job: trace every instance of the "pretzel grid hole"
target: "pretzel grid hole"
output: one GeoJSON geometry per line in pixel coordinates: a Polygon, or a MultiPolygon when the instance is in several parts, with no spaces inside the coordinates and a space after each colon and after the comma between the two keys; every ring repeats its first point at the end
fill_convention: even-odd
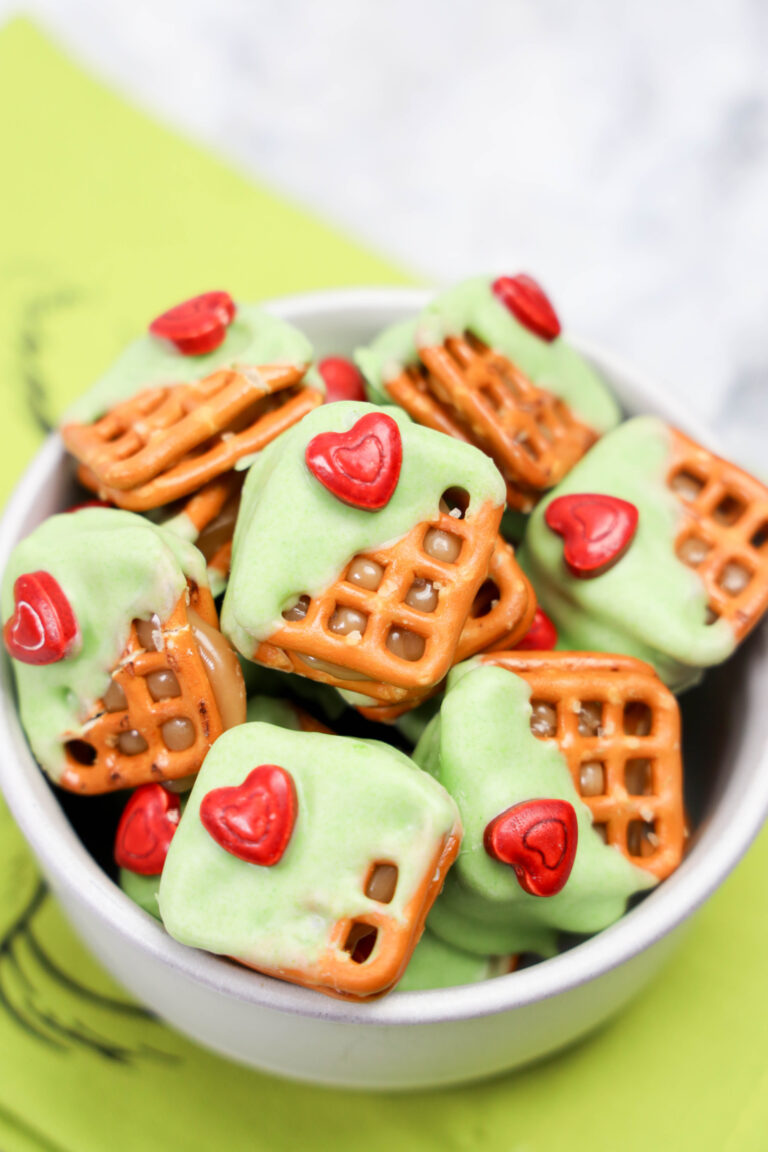
{"type": "Polygon", "coordinates": [[[445,512],[453,518],[458,519],[464,519],[470,504],[470,496],[468,491],[464,488],[460,486],[451,486],[443,492],[440,502],[440,510],[445,512]]]}
{"type": "Polygon", "coordinates": [[[729,596],[736,597],[744,591],[752,580],[755,574],[749,566],[739,559],[735,558],[727,561],[721,570],[717,578],[717,585],[729,596]]]}
{"type": "Polygon", "coordinates": [[[750,540],[750,544],[755,550],[760,551],[768,549],[768,519],[760,525],[753,534],[750,540]]]}
{"type": "Polygon", "coordinates": [[[397,885],[399,872],[397,865],[393,863],[380,861],[373,864],[369,871],[364,890],[368,898],[383,904],[389,904],[394,897],[397,885]]]}
{"type": "Polygon", "coordinates": [[[696,473],[688,468],[682,468],[673,473],[669,479],[669,487],[681,498],[689,502],[694,502],[702,492],[707,482],[706,477],[696,473]]]}
{"type": "Polygon", "coordinates": [[[501,595],[498,585],[494,579],[489,577],[483,583],[476,594],[470,610],[470,618],[478,619],[488,615],[499,602],[501,595]]]}
{"type": "Polygon", "coordinates": [[[579,774],[579,792],[582,797],[594,797],[606,795],[606,774],[604,761],[591,760],[581,763],[579,774]]]}
{"type": "Polygon", "coordinates": [[[656,828],[656,824],[654,820],[635,819],[628,822],[626,832],[626,840],[627,850],[630,856],[640,858],[646,858],[654,854],[658,847],[660,841],[656,828]]]}
{"type": "Polygon", "coordinates": [[[343,951],[348,953],[353,963],[358,964],[363,964],[371,957],[378,937],[378,928],[363,921],[352,921],[343,946],[343,951]]]}
{"type": "Polygon", "coordinates": [[[629,758],[624,764],[624,782],[627,793],[633,796],[646,796],[653,795],[653,763],[650,758],[629,758]]]}
{"type": "Polygon", "coordinates": [[[718,523],[725,526],[732,526],[740,520],[746,509],[746,504],[739,496],[732,492],[726,492],[715,507],[712,513],[712,518],[718,523]]]}
{"type": "Polygon", "coordinates": [[[540,699],[531,699],[531,710],[530,725],[533,735],[540,739],[555,738],[557,731],[557,707],[554,703],[540,699]]]}
{"type": "Polygon", "coordinates": [[[700,536],[692,534],[684,537],[677,546],[677,555],[685,564],[691,567],[698,567],[712,550],[712,545],[700,536]]]}
{"type": "Polygon", "coordinates": [[[349,636],[353,640],[355,632],[359,641],[365,633],[369,618],[368,614],[352,606],[336,602],[334,609],[326,624],[326,629],[335,635],[349,636]]]}
{"type": "Polygon", "coordinates": [[[624,707],[623,714],[623,728],[624,734],[643,737],[651,734],[653,723],[653,710],[646,702],[637,700],[628,702],[624,707]]]}
{"type": "Polygon", "coordinates": [[[84,767],[92,767],[95,763],[97,755],[97,750],[90,742],[80,739],[73,739],[65,743],[65,749],[68,755],[78,764],[84,767]]]}
{"type": "Polygon", "coordinates": [[[574,708],[577,714],[577,727],[579,735],[587,737],[598,737],[604,735],[604,707],[603,702],[596,700],[577,701],[574,708]]]}

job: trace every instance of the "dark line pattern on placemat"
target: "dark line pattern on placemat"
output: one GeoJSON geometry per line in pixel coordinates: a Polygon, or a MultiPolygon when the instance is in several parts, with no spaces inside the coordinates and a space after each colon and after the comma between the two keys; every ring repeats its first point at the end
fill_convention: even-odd
{"type": "Polygon", "coordinates": [[[34,297],[26,302],[22,310],[18,339],[18,363],[26,404],[33,421],[46,436],[56,427],[50,411],[50,388],[40,363],[40,353],[44,346],[46,321],[51,314],[72,306],[79,299],[79,293],[72,289],[63,289],[56,292],[34,297]]]}
{"type": "Polygon", "coordinates": [[[132,1045],[113,1039],[99,1031],[77,1014],[66,1021],[57,1014],[55,1009],[44,1004],[46,980],[70,996],[86,1010],[91,1006],[123,1018],[151,1024],[157,1023],[156,1017],[145,1008],[99,992],[81,983],[59,966],[42,943],[35,928],[35,920],[50,897],[47,887],[41,880],[23,911],[0,940],[0,1004],[19,1027],[38,1040],[61,1052],[80,1047],[116,1063],[131,1064],[143,1058],[174,1062],[177,1057],[141,1040],[132,1045]]]}

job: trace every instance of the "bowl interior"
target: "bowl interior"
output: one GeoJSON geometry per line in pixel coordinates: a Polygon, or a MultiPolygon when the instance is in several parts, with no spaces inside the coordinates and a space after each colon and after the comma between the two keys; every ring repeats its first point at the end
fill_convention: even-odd
{"type": "MultiPolygon", "coordinates": [[[[113,831],[125,798],[118,795],[80,798],[48,786],[28,751],[15,714],[7,659],[3,655],[5,688],[0,735],[10,752],[0,764],[0,782],[16,818],[56,887],[95,906],[132,943],[232,995],[290,1011],[360,1022],[401,1023],[454,1019],[500,1011],[553,994],[594,977],[629,958],[675,927],[722,881],[754,837],[768,809],[768,712],[763,705],[768,693],[768,645],[765,627],[757,630],[731,662],[707,674],[702,684],[681,698],[686,776],[686,802],[692,830],[691,849],[681,869],[611,928],[555,958],[509,976],[458,989],[394,994],[373,1005],[349,1005],[237,968],[226,961],[179,946],[114,886],[113,831]]],[[[269,309],[304,328],[319,354],[348,354],[384,326],[408,316],[424,302],[424,292],[366,289],[322,293],[274,302],[269,309]]],[[[45,517],[81,498],[59,442],[53,437],[32,464],[7,508],[0,530],[0,567],[13,546],[45,517]]],[[[581,346],[613,386],[628,413],[652,412],[681,425],[699,440],[712,440],[657,389],[597,349],[581,346]]],[[[360,722],[350,713],[338,728],[343,732],[359,731],[360,722]]]]}

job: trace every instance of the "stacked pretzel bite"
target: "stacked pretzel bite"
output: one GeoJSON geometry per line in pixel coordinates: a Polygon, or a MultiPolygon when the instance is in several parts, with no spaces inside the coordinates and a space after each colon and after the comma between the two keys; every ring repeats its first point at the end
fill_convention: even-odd
{"type": "Polygon", "coordinates": [[[116,791],[126,796],[114,829],[114,863],[122,889],[180,942],[228,957],[265,974],[349,1000],[481,981],[545,959],[620,919],[631,899],[662,882],[681,862],[687,841],[678,693],[731,653],[768,609],[768,488],[655,417],[623,418],[603,379],[565,340],[550,300],[529,276],[472,279],[438,296],[419,315],[377,336],[351,360],[334,357],[318,362],[301,331],[217,291],[184,302],[158,317],[67,415],[60,430],[82,492],[78,505],[49,518],[16,547],[2,579],[3,636],[15,670],[20,716],[36,759],[56,786],[87,797],[116,791]]]}

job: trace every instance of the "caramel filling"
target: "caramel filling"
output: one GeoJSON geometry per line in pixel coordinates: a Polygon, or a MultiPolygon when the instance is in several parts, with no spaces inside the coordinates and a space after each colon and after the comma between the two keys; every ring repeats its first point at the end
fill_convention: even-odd
{"type": "Polygon", "coordinates": [[[431,581],[417,577],[413,581],[405,598],[405,603],[409,606],[426,613],[434,612],[438,602],[438,593],[431,581]]]}
{"type": "Polygon", "coordinates": [[[545,701],[533,700],[531,704],[531,712],[530,727],[534,735],[539,738],[550,738],[556,736],[557,726],[557,712],[555,706],[545,701]]]}
{"type": "Polygon", "coordinates": [[[405,628],[394,627],[390,629],[386,642],[386,646],[395,656],[410,662],[418,661],[423,655],[425,647],[425,641],[423,637],[405,628]]]}
{"type": "Polygon", "coordinates": [[[461,551],[462,541],[460,537],[440,529],[430,528],[425,535],[423,545],[424,551],[434,559],[446,563],[455,563],[461,551]]]}
{"type": "Polygon", "coordinates": [[[368,590],[374,591],[378,589],[384,573],[384,568],[374,560],[359,555],[350,564],[346,577],[347,581],[368,590]]]}
{"type": "Polygon", "coordinates": [[[579,785],[579,790],[582,796],[591,797],[603,795],[605,790],[605,776],[603,763],[597,761],[583,763],[580,768],[579,785]]]}
{"type": "Polygon", "coordinates": [[[365,674],[321,659],[307,654],[296,654],[298,659],[309,666],[334,677],[338,679],[343,679],[351,681],[366,681],[371,678],[365,674]]]}
{"type": "Polygon", "coordinates": [[[353,632],[358,632],[360,636],[364,634],[368,619],[366,614],[348,606],[338,605],[329,620],[328,627],[330,631],[339,635],[347,635],[353,632]]]}
{"type": "Polygon", "coordinates": [[[188,608],[187,614],[212,690],[225,730],[246,722],[246,695],[244,682],[237,656],[223,635],[200,618],[193,609],[188,608]]]}
{"type": "Polygon", "coordinates": [[[156,651],[161,651],[163,647],[162,630],[162,626],[158,615],[154,614],[149,620],[138,619],[134,621],[139,642],[144,649],[149,652],[156,651]]]}
{"type": "Polygon", "coordinates": [[[193,745],[195,741],[195,729],[192,721],[184,717],[178,717],[166,721],[161,728],[162,738],[167,748],[171,751],[184,751],[193,745]]]}

